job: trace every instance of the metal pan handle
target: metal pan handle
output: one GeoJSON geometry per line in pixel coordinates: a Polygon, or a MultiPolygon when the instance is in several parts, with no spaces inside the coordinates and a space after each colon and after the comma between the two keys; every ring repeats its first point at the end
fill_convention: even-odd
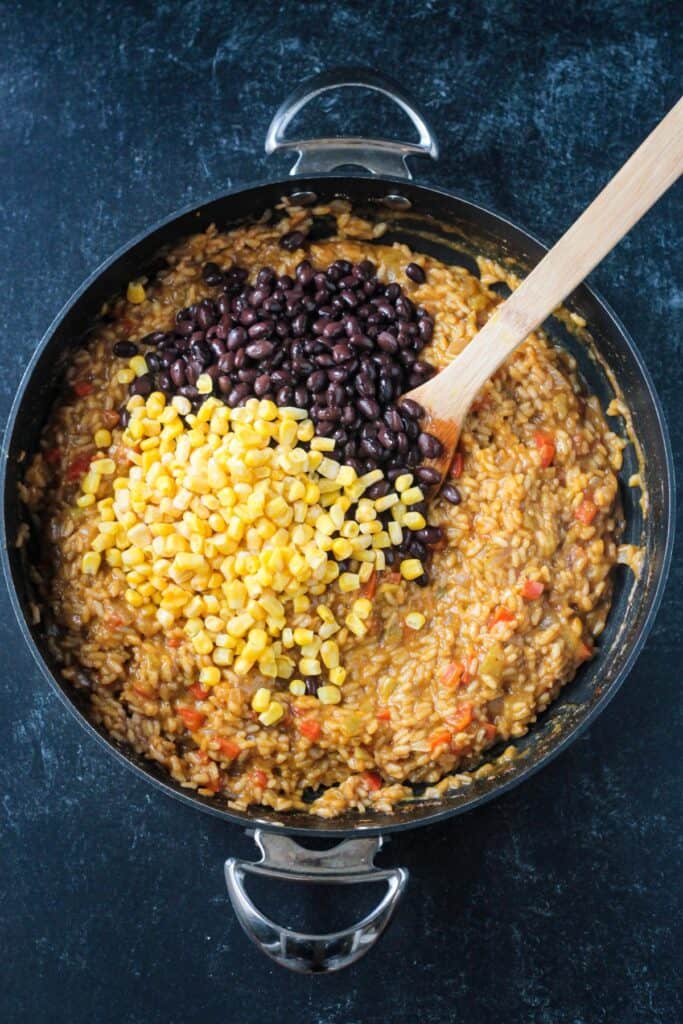
{"type": "Polygon", "coordinates": [[[438,145],[434,134],[426,119],[402,88],[386,78],[364,68],[343,68],[323,72],[306,80],[286,98],[273,117],[266,136],[265,149],[268,154],[283,150],[295,150],[299,156],[290,171],[290,175],[326,173],[346,164],[360,166],[372,174],[412,179],[412,174],[406,162],[409,156],[438,157],[438,145]],[[288,140],[283,136],[291,120],[310,100],[327,91],[342,87],[363,87],[383,94],[399,106],[410,118],[419,133],[419,143],[410,143],[354,137],[340,137],[305,140],[288,140]]]}
{"type": "Polygon", "coordinates": [[[305,849],[288,837],[256,830],[252,834],[262,858],[254,862],[230,857],[225,864],[225,876],[229,896],[239,922],[250,939],[267,955],[284,967],[300,973],[328,973],[342,969],[365,955],[373,946],[387,925],[404,891],[409,872],[405,868],[381,869],[374,867],[373,860],[382,845],[382,838],[348,839],[329,850],[319,851],[305,849]],[[247,873],[289,881],[336,884],[348,884],[387,881],[387,891],[380,903],[361,921],[344,930],[320,935],[301,933],[277,924],[258,910],[245,891],[244,878],[247,873]]]}

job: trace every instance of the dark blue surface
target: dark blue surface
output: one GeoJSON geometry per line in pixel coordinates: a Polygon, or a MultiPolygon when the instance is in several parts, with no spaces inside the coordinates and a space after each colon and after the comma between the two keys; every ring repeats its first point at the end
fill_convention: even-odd
{"type": "MultiPolygon", "coordinates": [[[[325,1024],[519,1020],[547,1024],[675,1023],[683,1015],[675,975],[680,947],[680,663],[683,647],[679,608],[683,573],[677,560],[654,632],[629,681],[591,731],[540,775],[500,801],[440,826],[395,838],[382,860],[411,868],[410,892],[380,947],[350,971],[335,977],[308,979],[283,974],[246,943],[227,905],[221,872],[225,855],[252,853],[243,833],[156,794],[101,753],[49,692],[23,647],[4,595],[0,621],[2,864],[0,1020],[146,1024],[294,1019],[325,1024]]],[[[414,167],[419,178],[496,208],[547,239],[556,238],[677,98],[682,50],[675,4],[619,3],[344,4],[74,3],[5,4],[0,99],[0,232],[7,245],[0,330],[2,418],[33,346],[70,292],[113,249],[176,207],[247,180],[278,175],[287,161],[266,159],[261,145],[272,111],[299,79],[333,64],[366,63],[400,78],[427,110],[442,143],[439,164],[414,167]]],[[[681,186],[661,202],[590,278],[623,317],[648,362],[669,417],[678,463],[681,455],[681,186]]],[[[344,95],[317,103],[301,120],[301,131],[407,132],[406,122],[381,100],[344,95]]],[[[296,897],[268,890],[273,916],[295,915],[296,897]]]]}

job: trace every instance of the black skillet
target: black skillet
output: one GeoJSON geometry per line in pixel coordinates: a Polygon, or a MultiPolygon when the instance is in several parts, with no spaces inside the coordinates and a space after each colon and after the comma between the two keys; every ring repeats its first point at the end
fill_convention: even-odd
{"type": "MultiPolygon", "coordinates": [[[[267,135],[266,152],[290,149],[300,154],[288,178],[240,189],[176,213],[116,253],[91,275],[58,315],[36,349],[19,388],[8,420],[2,473],[2,558],[12,602],[23,634],[47,680],[86,730],[115,756],[160,789],[178,799],[251,830],[263,856],[256,863],[229,859],[225,866],[227,887],[241,925],[262,950],[282,965],[301,972],[338,970],[366,953],[386,925],[408,880],[405,868],[379,870],[372,863],[385,835],[459,814],[502,793],[530,776],[574,741],[614,696],[643,648],[663,592],[672,551],[674,514],[673,468],[670,444],[658,397],[637,349],[616,315],[594,291],[582,284],[565,305],[586,320],[589,333],[579,340],[553,317],[546,326],[552,338],[575,353],[589,390],[598,395],[605,410],[614,395],[624,396],[631,411],[636,443],[625,450],[621,492],[626,522],[625,540],[642,546],[646,555],[639,580],[623,567],[616,569],[614,604],[597,654],[517,745],[518,757],[495,764],[493,770],[438,800],[419,798],[398,806],[394,815],[355,815],[326,820],[302,813],[281,814],[259,806],[240,812],[179,787],[164,770],[114,741],[88,718],[88,696],[64,681],[49,651],[41,625],[31,622],[32,594],[23,551],[14,543],[23,517],[16,490],[27,458],[34,452],[71,349],[80,343],[104,301],[123,289],[128,280],[153,270],[158,250],[214,223],[223,228],[258,218],[285,196],[297,196],[302,203],[344,196],[366,215],[390,224],[383,241],[398,240],[449,263],[461,263],[476,271],[473,253],[487,254],[523,272],[534,266],[547,250],[536,238],[503,218],[452,193],[414,184],[406,159],[413,156],[437,157],[437,144],[429,126],[400,88],[370,72],[347,69],[321,74],[298,88],[276,113],[267,135]],[[304,935],[273,923],[255,907],[244,889],[244,872],[298,881],[347,883],[386,880],[387,895],[367,917],[349,929],[328,935],[304,935]],[[341,86],[363,86],[388,96],[410,116],[420,136],[417,144],[355,138],[285,141],[283,132],[291,119],[313,96],[341,86]],[[345,841],[323,852],[302,848],[291,836],[340,838],[345,841]],[[636,471],[641,473],[648,511],[644,515],[640,491],[625,484],[636,471]]],[[[610,418],[611,428],[625,436],[628,428],[622,418],[610,418]]]]}

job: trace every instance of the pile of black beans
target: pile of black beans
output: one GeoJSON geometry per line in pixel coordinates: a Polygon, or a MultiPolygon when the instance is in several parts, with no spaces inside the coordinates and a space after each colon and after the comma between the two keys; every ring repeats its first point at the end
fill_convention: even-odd
{"type": "MultiPolygon", "coordinates": [[[[415,402],[400,396],[433,376],[437,369],[419,356],[432,337],[434,322],[428,311],[411,300],[398,283],[381,283],[371,260],[354,263],[341,259],[318,271],[307,259],[299,263],[292,278],[265,267],[259,271],[253,285],[248,283],[248,270],[238,266],[222,269],[215,263],[206,263],[202,274],[206,285],[216,288],[217,294],[179,311],[172,331],[151,333],[137,342],[119,341],[113,350],[117,356],[131,358],[142,346],[149,371],[131,382],[130,393],[146,396],[154,390],[186,397],[196,409],[206,397],[196,390],[197,379],[205,373],[213,380],[213,394],[234,408],[253,397],[270,399],[280,406],[292,405],[307,409],[318,434],[335,439],[335,457],[361,474],[380,467],[386,478],[369,488],[368,496],[376,498],[388,492],[395,477],[409,470],[426,491],[440,479],[436,470],[421,463],[442,453],[439,439],[419,428],[423,409],[415,402]]],[[[396,555],[426,558],[429,547],[442,540],[439,527],[429,526],[413,535],[403,548],[388,552],[390,564],[396,555]]],[[[424,270],[413,262],[406,267],[407,276],[418,284],[425,280],[424,270]]],[[[442,490],[442,495],[457,505],[461,496],[452,484],[442,490]]]]}

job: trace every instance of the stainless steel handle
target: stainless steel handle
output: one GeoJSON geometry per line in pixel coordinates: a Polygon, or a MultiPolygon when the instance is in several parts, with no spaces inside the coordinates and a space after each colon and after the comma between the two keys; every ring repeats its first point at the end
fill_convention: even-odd
{"type": "Polygon", "coordinates": [[[295,150],[299,156],[290,171],[290,175],[326,173],[344,164],[358,165],[375,175],[388,175],[409,179],[413,177],[406,161],[409,156],[421,156],[438,157],[438,145],[434,134],[427,121],[401,87],[370,70],[361,68],[348,68],[326,71],[305,81],[287,97],[274,115],[266,136],[265,149],[268,154],[281,150],[295,150]],[[419,143],[410,143],[354,137],[340,137],[305,140],[287,140],[283,135],[291,120],[310,100],[327,91],[343,87],[363,87],[385,95],[400,107],[410,118],[419,133],[419,143]]]}
{"type": "Polygon", "coordinates": [[[374,867],[373,860],[382,845],[382,838],[349,839],[328,850],[316,851],[303,848],[289,837],[255,830],[252,834],[261,854],[260,860],[253,862],[230,857],[225,864],[225,876],[229,896],[239,922],[250,939],[267,955],[284,967],[302,973],[327,973],[339,970],[364,956],[375,943],[387,925],[404,891],[409,874],[406,868],[382,869],[374,867]],[[277,924],[258,910],[245,891],[244,874],[260,875],[287,881],[346,884],[387,881],[387,891],[380,903],[361,921],[344,930],[320,935],[301,933],[277,924]]]}

